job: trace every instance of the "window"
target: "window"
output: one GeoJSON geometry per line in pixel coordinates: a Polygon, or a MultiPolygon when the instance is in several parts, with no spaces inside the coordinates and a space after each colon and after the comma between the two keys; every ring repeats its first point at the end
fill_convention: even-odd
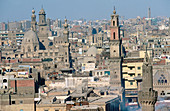
{"type": "Polygon", "coordinates": [[[57,65],[55,63],[55,68],[57,68],[57,65]]]}
{"type": "Polygon", "coordinates": [[[42,56],[42,53],[39,53],[39,56],[42,56]]]}
{"type": "Polygon", "coordinates": [[[67,52],[65,52],[65,55],[67,55],[67,52]]]}
{"type": "Polygon", "coordinates": [[[20,101],[20,104],[23,104],[23,101],[20,101]]]}
{"type": "Polygon", "coordinates": [[[12,101],[12,104],[15,104],[15,101],[12,101]]]}
{"type": "Polygon", "coordinates": [[[142,67],[138,67],[138,70],[142,69],[140,68],[142,67]]]}
{"type": "Polygon", "coordinates": [[[55,52],[55,56],[59,55],[58,54],[58,52],[55,52]]]}
{"type": "Polygon", "coordinates": [[[115,26],[115,21],[113,21],[113,26],[115,26]]]}
{"type": "Polygon", "coordinates": [[[158,84],[160,84],[167,83],[167,79],[166,78],[162,73],[160,77],[158,80],[158,84]]]}
{"type": "Polygon", "coordinates": [[[44,42],[44,40],[41,41],[44,42]]]}
{"type": "Polygon", "coordinates": [[[5,79],[4,78],[3,83],[7,83],[7,79],[5,79]]]}
{"type": "Polygon", "coordinates": [[[45,56],[48,56],[48,53],[45,53],[45,56]]]}
{"type": "Polygon", "coordinates": [[[117,78],[119,76],[115,75],[114,74],[114,78],[117,78]]]}
{"type": "Polygon", "coordinates": [[[133,75],[130,75],[131,78],[133,75]]]}
{"type": "Polygon", "coordinates": [[[138,74],[138,76],[141,76],[141,74],[138,74]]]}
{"type": "Polygon", "coordinates": [[[130,82],[130,85],[133,85],[133,82],[130,82]]]}
{"type": "Polygon", "coordinates": [[[50,52],[50,56],[53,56],[53,52],[50,52]]]}
{"type": "Polygon", "coordinates": [[[113,39],[115,39],[115,31],[113,34],[113,39]]]}

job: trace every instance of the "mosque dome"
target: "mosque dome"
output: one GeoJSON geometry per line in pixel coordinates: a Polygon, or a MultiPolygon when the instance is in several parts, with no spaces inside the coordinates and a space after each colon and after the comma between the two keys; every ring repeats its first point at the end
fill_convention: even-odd
{"type": "Polygon", "coordinates": [[[97,52],[97,51],[96,47],[92,46],[93,47],[90,47],[86,53],[88,56],[96,56],[97,52]]]}
{"type": "Polygon", "coordinates": [[[29,31],[27,31],[24,36],[24,38],[22,42],[22,44],[28,44],[26,43],[33,44],[38,44],[39,43],[38,38],[35,32],[31,30],[29,31]]]}

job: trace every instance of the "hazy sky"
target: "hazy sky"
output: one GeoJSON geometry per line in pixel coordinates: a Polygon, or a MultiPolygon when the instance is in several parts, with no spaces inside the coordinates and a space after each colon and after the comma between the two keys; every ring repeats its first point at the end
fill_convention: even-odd
{"type": "MultiPolygon", "coordinates": [[[[121,16],[125,16],[125,18],[134,18],[138,16],[145,17],[147,17],[147,13],[149,6],[151,9],[151,15],[152,17],[159,16],[165,16],[170,17],[170,0],[0,0],[0,22],[14,21],[25,20],[25,19],[30,20],[31,12],[32,8],[34,8],[36,12],[36,16],[37,15],[43,4],[43,8],[44,8],[48,18],[56,19],[57,18],[62,19],[66,16],[67,18],[72,20],[76,19],[83,18],[90,20],[103,19],[110,19],[110,15],[112,14],[113,8],[115,5],[117,13],[121,16]]],[[[38,20],[38,15],[37,17],[37,22],[38,20]]]]}

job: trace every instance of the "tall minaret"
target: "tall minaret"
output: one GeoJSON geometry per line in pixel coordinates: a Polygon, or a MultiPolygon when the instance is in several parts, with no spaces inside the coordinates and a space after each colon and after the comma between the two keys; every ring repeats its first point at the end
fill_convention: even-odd
{"type": "Polygon", "coordinates": [[[39,30],[38,35],[40,43],[40,50],[44,50],[48,48],[49,44],[48,35],[48,31],[49,31],[46,21],[46,14],[43,8],[39,11],[39,24],[38,22],[39,30]]]}
{"type": "Polygon", "coordinates": [[[151,26],[151,9],[149,7],[148,12],[148,25],[151,26]]]}
{"type": "Polygon", "coordinates": [[[111,20],[110,31],[111,35],[110,40],[110,85],[116,87],[122,87],[122,64],[121,49],[122,45],[121,41],[122,42],[120,38],[120,34],[119,19],[119,15],[116,14],[115,8],[114,7],[113,15],[111,15],[111,20]]]}
{"type": "Polygon", "coordinates": [[[43,33],[46,27],[47,27],[46,18],[46,14],[43,8],[42,8],[39,13],[39,24],[38,22],[39,28],[39,32],[43,33]]]}
{"type": "Polygon", "coordinates": [[[37,25],[36,19],[35,10],[33,8],[32,12],[31,21],[31,30],[35,31],[36,33],[36,23],[37,25]]]}
{"type": "Polygon", "coordinates": [[[149,7],[148,12],[148,18],[151,18],[151,11],[149,7]]]}
{"type": "Polygon", "coordinates": [[[69,41],[68,42],[69,38],[68,40],[69,36],[69,33],[68,28],[67,19],[65,17],[65,22],[64,26],[63,24],[64,28],[63,34],[65,42],[68,43],[69,41]]]}
{"type": "Polygon", "coordinates": [[[157,91],[153,90],[153,76],[152,65],[147,52],[147,48],[146,47],[146,52],[144,60],[144,63],[142,69],[143,69],[142,72],[143,73],[142,80],[142,89],[143,90],[139,91],[138,96],[138,100],[140,104],[141,108],[142,106],[142,111],[155,111],[155,104],[157,100],[157,95],[158,97],[157,91]]]}
{"type": "Polygon", "coordinates": [[[113,13],[111,16],[110,35],[111,33],[110,42],[110,57],[109,61],[110,77],[110,86],[111,90],[110,93],[117,94],[121,97],[120,111],[121,110],[126,110],[124,109],[125,107],[125,99],[124,101],[125,95],[124,90],[123,85],[124,87],[122,76],[122,62],[123,60],[122,53],[123,55],[122,50],[122,41],[120,37],[120,33],[119,20],[119,15],[116,14],[115,7],[113,13]]]}

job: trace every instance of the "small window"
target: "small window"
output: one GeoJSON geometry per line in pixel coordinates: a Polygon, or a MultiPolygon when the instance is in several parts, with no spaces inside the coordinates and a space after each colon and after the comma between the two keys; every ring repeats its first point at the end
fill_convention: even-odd
{"type": "Polygon", "coordinates": [[[53,52],[50,52],[50,56],[53,56],[53,52]]]}
{"type": "Polygon", "coordinates": [[[20,104],[23,104],[23,101],[20,101],[20,104]]]}
{"type": "Polygon", "coordinates": [[[142,69],[140,68],[142,67],[138,67],[138,70],[142,69]]]}
{"type": "Polygon", "coordinates": [[[7,83],[7,79],[5,79],[4,78],[3,83],[7,83]]]}
{"type": "Polygon", "coordinates": [[[48,53],[45,53],[45,56],[48,56],[48,53]]]}
{"type": "Polygon", "coordinates": [[[115,26],[115,21],[113,21],[113,26],[115,26]]]}
{"type": "Polygon", "coordinates": [[[15,101],[12,101],[12,104],[15,104],[15,101]]]}
{"type": "Polygon", "coordinates": [[[43,111],[47,111],[49,110],[45,110],[43,111]]]}
{"type": "Polygon", "coordinates": [[[130,82],[130,85],[133,85],[133,82],[130,82]]]}
{"type": "Polygon", "coordinates": [[[57,68],[57,65],[55,63],[55,68],[57,68]]]}
{"type": "Polygon", "coordinates": [[[55,52],[55,56],[59,55],[58,54],[58,52],[55,52]]]}

